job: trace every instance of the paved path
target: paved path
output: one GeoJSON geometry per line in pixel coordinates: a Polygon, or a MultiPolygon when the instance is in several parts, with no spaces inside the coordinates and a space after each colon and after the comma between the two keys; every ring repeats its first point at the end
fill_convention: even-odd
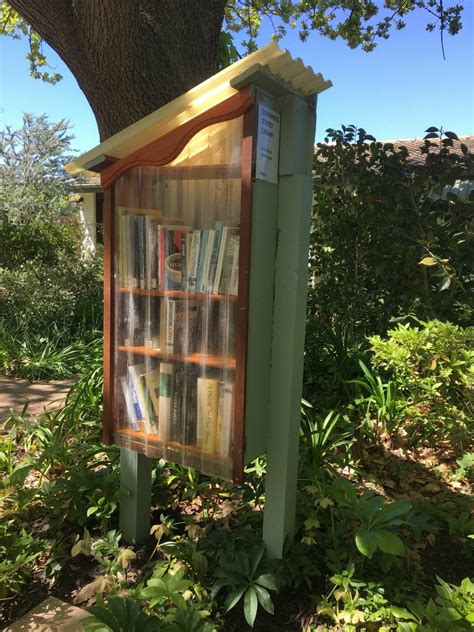
{"type": "Polygon", "coordinates": [[[49,597],[26,615],[6,629],[5,632],[81,632],[84,628],[81,621],[86,617],[91,615],[87,612],[53,597],[49,597]]]}
{"type": "Polygon", "coordinates": [[[42,382],[30,382],[27,380],[8,378],[0,375],[0,421],[2,421],[11,414],[11,409],[18,413],[20,413],[25,403],[29,401],[28,413],[37,415],[42,412],[45,408],[53,408],[63,401],[66,395],[73,384],[74,380],[42,382]]]}

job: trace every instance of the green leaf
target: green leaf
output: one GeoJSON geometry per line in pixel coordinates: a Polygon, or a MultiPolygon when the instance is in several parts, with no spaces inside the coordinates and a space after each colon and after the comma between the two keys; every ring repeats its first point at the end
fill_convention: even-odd
{"type": "Polygon", "coordinates": [[[405,556],[405,547],[400,537],[392,532],[383,530],[380,530],[376,532],[377,543],[379,548],[385,553],[398,556],[405,556]]]}
{"type": "Polygon", "coordinates": [[[251,569],[251,576],[252,578],[255,574],[259,564],[265,551],[265,547],[263,544],[259,549],[255,557],[252,562],[251,569]]]}
{"type": "Polygon", "coordinates": [[[258,606],[258,602],[257,593],[254,587],[250,586],[245,594],[244,601],[244,609],[245,619],[252,628],[256,617],[258,606]]]}
{"type": "Polygon", "coordinates": [[[377,538],[373,533],[368,530],[364,528],[360,528],[356,530],[355,538],[356,546],[361,553],[366,557],[371,558],[377,547],[377,538]]]}
{"type": "Polygon", "coordinates": [[[239,601],[246,590],[246,586],[240,586],[230,593],[226,599],[224,606],[225,610],[223,611],[226,613],[234,607],[239,601]]]}
{"type": "Polygon", "coordinates": [[[274,608],[272,600],[270,595],[266,589],[256,584],[254,587],[256,591],[258,600],[261,606],[269,613],[273,615],[274,613],[274,608]]]}
{"type": "Polygon", "coordinates": [[[256,579],[256,583],[265,588],[276,591],[278,590],[278,588],[275,581],[275,576],[271,574],[262,574],[256,579]]]}
{"type": "Polygon", "coordinates": [[[427,604],[426,609],[426,615],[429,620],[433,619],[436,616],[437,612],[437,607],[435,603],[432,599],[430,599],[427,604]]]}
{"type": "Polygon", "coordinates": [[[416,617],[412,614],[406,609],[401,607],[395,606],[391,606],[390,609],[391,613],[398,619],[404,619],[416,621],[416,617]]]}
{"type": "Polygon", "coordinates": [[[436,617],[436,620],[445,623],[449,623],[454,621],[458,621],[463,618],[461,614],[455,609],[451,607],[447,608],[443,608],[436,617]]]}
{"type": "Polygon", "coordinates": [[[402,500],[398,500],[385,505],[381,509],[376,519],[378,523],[386,522],[385,523],[392,521],[393,519],[405,514],[410,510],[412,506],[410,502],[402,500]]]}
{"type": "Polygon", "coordinates": [[[420,260],[419,263],[420,265],[429,266],[433,266],[437,264],[437,260],[432,257],[428,256],[420,260]]]}

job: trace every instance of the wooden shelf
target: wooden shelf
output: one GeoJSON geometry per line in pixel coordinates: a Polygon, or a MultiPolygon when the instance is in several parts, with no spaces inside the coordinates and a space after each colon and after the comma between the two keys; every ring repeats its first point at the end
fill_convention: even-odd
{"type": "Polygon", "coordinates": [[[120,287],[118,291],[125,293],[129,293],[142,296],[151,296],[175,298],[179,298],[191,300],[200,300],[204,301],[208,300],[213,301],[236,302],[238,297],[233,295],[200,293],[192,293],[180,290],[164,290],[144,289],[120,287]]]}
{"type": "Polygon", "coordinates": [[[187,355],[175,354],[169,354],[157,349],[141,346],[118,346],[118,351],[129,353],[160,358],[166,360],[187,363],[232,370],[236,368],[236,360],[232,357],[225,357],[214,355],[209,355],[197,353],[187,355]]]}
{"type": "Polygon", "coordinates": [[[231,479],[232,460],[230,456],[203,453],[200,447],[193,445],[184,445],[175,441],[164,442],[160,440],[158,436],[142,432],[127,428],[120,428],[114,432],[114,443],[120,446],[145,452],[149,457],[163,458],[163,451],[167,451],[165,456],[171,457],[178,462],[184,461],[188,466],[194,467],[199,469],[203,462],[211,463],[222,469],[221,475],[226,478],[231,479]]]}

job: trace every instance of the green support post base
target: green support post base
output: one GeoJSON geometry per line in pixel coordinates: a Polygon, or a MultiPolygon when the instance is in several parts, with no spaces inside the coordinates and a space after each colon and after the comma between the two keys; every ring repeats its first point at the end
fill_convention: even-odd
{"type": "Polygon", "coordinates": [[[266,495],[263,526],[263,538],[269,557],[281,559],[286,541],[292,542],[294,535],[298,468],[300,415],[302,388],[309,244],[312,192],[312,164],[315,122],[315,105],[293,95],[282,98],[280,153],[279,168],[278,234],[275,274],[275,288],[272,341],[272,357],[267,455],[266,495]]]}
{"type": "Polygon", "coordinates": [[[127,494],[122,497],[120,505],[119,524],[120,531],[122,531],[125,542],[131,544],[141,543],[149,536],[151,515],[151,477],[152,461],[144,455],[125,448],[120,448],[120,485],[122,489],[127,490],[127,494]]]}

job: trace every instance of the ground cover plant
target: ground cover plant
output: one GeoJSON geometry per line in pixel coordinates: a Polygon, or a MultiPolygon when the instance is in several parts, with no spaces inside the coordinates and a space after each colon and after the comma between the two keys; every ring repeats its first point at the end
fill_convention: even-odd
{"type": "MultiPolygon", "coordinates": [[[[117,448],[104,446],[100,440],[102,374],[100,343],[90,343],[89,360],[63,406],[35,419],[25,411],[4,421],[0,435],[0,594],[3,624],[14,620],[50,593],[90,610],[90,630],[241,631],[247,629],[315,632],[319,630],[382,630],[431,632],[472,629],[474,621],[473,544],[474,528],[470,500],[474,471],[472,431],[474,379],[472,350],[473,330],[465,321],[471,301],[461,289],[444,296],[434,269],[428,270],[429,290],[423,282],[426,252],[416,233],[405,295],[385,297],[382,277],[375,284],[377,260],[385,261],[387,235],[361,258],[365,271],[354,279],[354,301],[345,312],[343,292],[353,261],[348,248],[333,279],[325,272],[330,260],[314,259],[311,272],[329,292],[311,285],[305,358],[304,397],[302,401],[296,535],[281,561],[268,559],[261,542],[266,467],[264,455],[248,467],[244,486],[236,486],[160,460],[153,463],[153,511],[150,538],[140,546],[127,545],[118,529],[118,508],[126,491],[120,488],[117,448]],[[365,293],[365,315],[357,293],[365,293]]],[[[314,220],[325,236],[338,234],[337,221],[346,222],[345,212],[323,215],[314,220]]],[[[359,195],[343,198],[344,186],[334,193],[335,180],[324,194],[348,207],[351,200],[360,212],[359,195]]],[[[457,271],[452,283],[468,284],[471,273],[467,259],[457,271]]],[[[362,177],[361,166],[355,161],[355,180],[362,177]]],[[[345,160],[336,144],[337,160],[345,160]]],[[[378,182],[371,172],[365,178],[378,182]]],[[[361,250],[369,247],[360,239],[361,250]]]]}

